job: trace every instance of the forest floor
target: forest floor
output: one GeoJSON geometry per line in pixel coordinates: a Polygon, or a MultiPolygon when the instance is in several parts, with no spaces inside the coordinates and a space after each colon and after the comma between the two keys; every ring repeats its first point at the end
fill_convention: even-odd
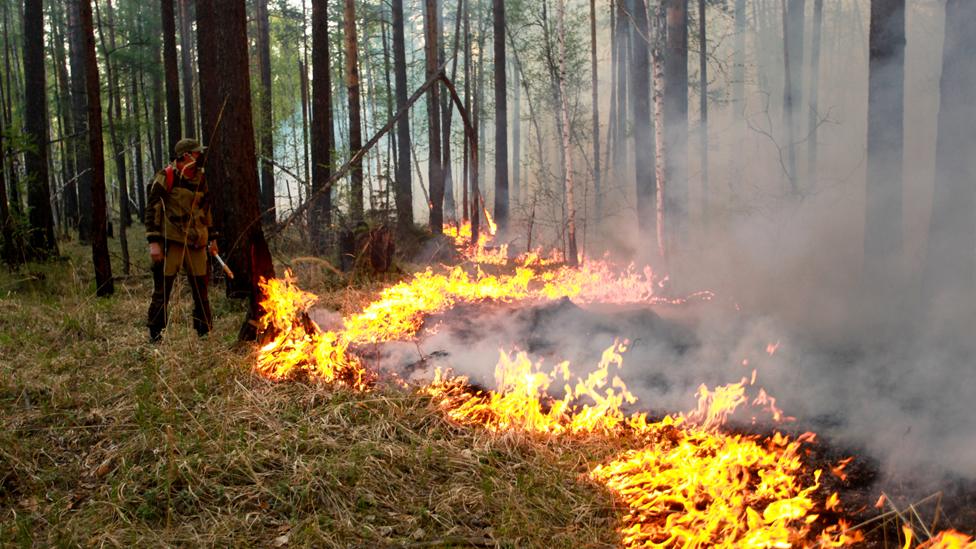
{"type": "MultiPolygon", "coordinates": [[[[131,233],[132,274],[117,278],[114,297],[94,298],[90,251],[76,242],[61,243],[63,259],[0,275],[0,546],[417,546],[603,547],[617,545],[615,504],[605,489],[585,479],[589,451],[610,452],[586,445],[567,452],[566,443],[534,441],[518,435],[499,436],[450,424],[425,395],[381,385],[366,395],[315,383],[273,383],[253,373],[255,347],[234,345],[244,306],[224,297],[220,287],[210,289],[216,324],[210,337],[199,340],[190,325],[191,301],[185,283],[177,282],[169,331],[161,345],[148,344],[144,318],[152,285],[142,238],[131,233]]],[[[339,308],[372,295],[369,287],[352,291],[316,291],[339,308]]],[[[110,240],[116,261],[119,242],[110,240]]]]}
{"type": "MultiPolygon", "coordinates": [[[[221,287],[210,288],[216,327],[209,337],[200,340],[190,326],[191,300],[185,282],[178,278],[169,326],[162,344],[149,344],[145,319],[152,283],[142,234],[136,226],[129,235],[134,258],[130,275],[117,276],[114,297],[95,298],[89,249],[74,242],[61,242],[62,259],[0,274],[0,546],[496,547],[614,547],[619,545],[618,521],[624,511],[605,487],[587,479],[590,468],[622,450],[623,441],[611,442],[602,437],[548,438],[520,433],[496,434],[451,423],[424,392],[381,381],[367,393],[310,381],[271,382],[253,371],[257,348],[235,342],[245,304],[225,298],[221,287]]],[[[346,313],[357,311],[391,280],[344,280],[319,262],[281,254],[276,269],[292,264],[300,286],[319,295],[321,305],[346,313]]],[[[845,502],[860,502],[865,519],[871,517],[873,465],[861,459],[852,466],[852,480],[837,486],[845,502]]],[[[827,445],[811,458],[828,466],[842,456],[827,445]]],[[[867,547],[901,547],[876,530],[867,547]]],[[[118,240],[109,240],[117,267],[118,240]]]]}

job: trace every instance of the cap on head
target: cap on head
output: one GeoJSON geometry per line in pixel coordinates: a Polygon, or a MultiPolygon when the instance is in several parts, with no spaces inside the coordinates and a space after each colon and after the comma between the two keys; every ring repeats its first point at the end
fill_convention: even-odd
{"type": "Polygon", "coordinates": [[[174,147],[174,152],[177,158],[182,157],[184,154],[194,152],[204,152],[206,148],[202,146],[198,140],[190,138],[184,138],[179,140],[174,147]]]}

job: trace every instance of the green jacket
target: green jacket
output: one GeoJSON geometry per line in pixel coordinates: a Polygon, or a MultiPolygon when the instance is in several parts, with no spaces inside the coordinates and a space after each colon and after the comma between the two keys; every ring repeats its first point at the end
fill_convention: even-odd
{"type": "Polygon", "coordinates": [[[201,248],[207,246],[208,242],[216,237],[216,231],[212,230],[213,222],[208,187],[201,169],[193,179],[183,179],[174,166],[168,166],[156,174],[147,191],[148,198],[145,221],[146,233],[148,242],[174,242],[187,245],[192,248],[201,248]]]}

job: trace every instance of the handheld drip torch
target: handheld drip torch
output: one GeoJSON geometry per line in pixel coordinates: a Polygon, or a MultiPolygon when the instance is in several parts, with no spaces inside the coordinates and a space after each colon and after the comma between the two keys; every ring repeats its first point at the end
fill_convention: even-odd
{"type": "Polygon", "coordinates": [[[229,279],[234,280],[234,274],[233,272],[217,252],[212,252],[212,255],[216,260],[229,279]]]}

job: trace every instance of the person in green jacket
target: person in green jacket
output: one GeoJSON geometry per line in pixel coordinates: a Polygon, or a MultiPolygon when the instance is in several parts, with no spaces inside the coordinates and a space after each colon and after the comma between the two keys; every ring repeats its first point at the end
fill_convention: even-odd
{"type": "Polygon", "coordinates": [[[210,198],[200,159],[206,149],[195,139],[183,138],[175,144],[173,161],[157,173],[148,188],[145,226],[152,266],[154,287],[148,313],[150,341],[159,342],[168,320],[168,303],[176,276],[181,267],[186,273],[194,304],[193,326],[201,337],[209,333],[212,327],[212,314],[208,298],[207,283],[207,254],[217,254],[216,232],[213,228],[210,198]]]}

